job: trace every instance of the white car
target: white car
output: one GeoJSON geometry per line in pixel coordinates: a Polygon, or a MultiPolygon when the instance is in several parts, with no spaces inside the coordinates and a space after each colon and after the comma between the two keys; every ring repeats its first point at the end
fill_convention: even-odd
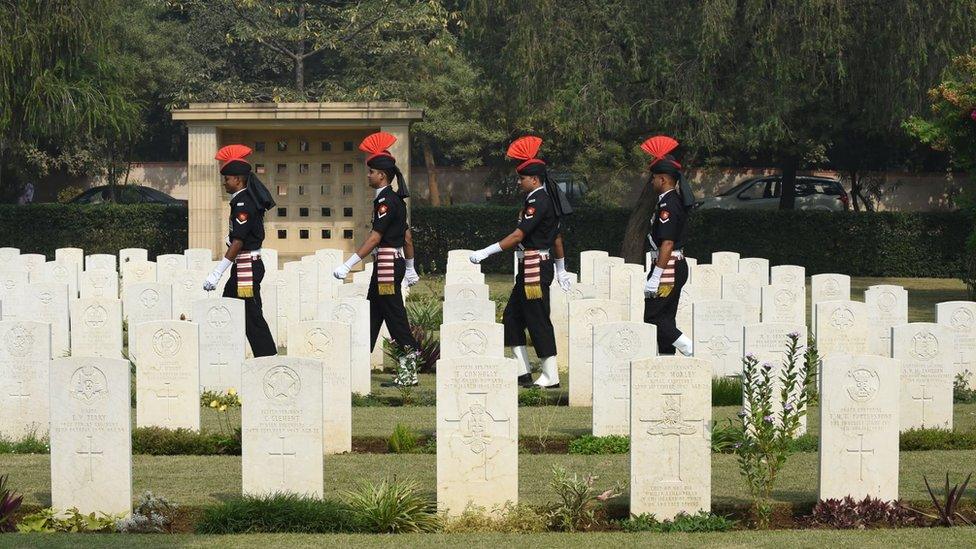
{"type": "MultiPolygon", "coordinates": [[[[697,203],[696,207],[704,209],[764,209],[773,210],[779,208],[782,180],[781,175],[749,178],[714,197],[707,197],[697,203]]],[[[795,186],[795,210],[844,211],[849,210],[849,197],[839,180],[824,177],[804,176],[797,176],[795,186]]]]}

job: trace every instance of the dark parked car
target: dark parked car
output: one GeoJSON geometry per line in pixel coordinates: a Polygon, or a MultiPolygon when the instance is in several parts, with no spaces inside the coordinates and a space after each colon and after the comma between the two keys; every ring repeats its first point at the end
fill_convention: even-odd
{"type": "Polygon", "coordinates": [[[152,204],[187,205],[187,201],[174,198],[167,194],[152,188],[138,185],[120,185],[115,187],[115,201],[112,200],[112,188],[108,186],[97,186],[83,192],[69,202],[75,204],[98,204],[105,203],[134,204],[152,204]]]}

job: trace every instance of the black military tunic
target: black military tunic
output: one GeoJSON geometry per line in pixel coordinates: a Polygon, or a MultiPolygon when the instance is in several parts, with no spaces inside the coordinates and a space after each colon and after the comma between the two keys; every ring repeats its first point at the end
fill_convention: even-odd
{"type": "MultiPolygon", "coordinates": [[[[264,212],[258,208],[252,195],[245,189],[231,196],[229,223],[229,241],[242,240],[243,246],[238,256],[259,252],[262,246],[265,234],[263,223],[264,212]]],[[[245,308],[245,329],[247,338],[255,357],[272,356],[277,354],[277,349],[269,327],[263,315],[260,288],[266,269],[260,256],[252,262],[253,297],[243,297],[245,308]]],[[[238,282],[238,264],[236,260],[223,292],[223,297],[238,298],[237,290],[238,282]]]]}
{"type": "MultiPolygon", "coordinates": [[[[660,296],[645,299],[644,321],[656,325],[659,354],[675,354],[675,348],[673,344],[682,334],[677,328],[675,319],[682,289],[688,278],[688,266],[682,255],[682,259],[673,261],[673,275],[670,268],[666,269],[661,281],[660,287],[673,286],[667,296],[660,296]]],[[[677,191],[672,189],[664,193],[659,197],[652,224],[649,242],[653,251],[658,250],[665,240],[674,241],[673,251],[682,251],[686,238],[688,214],[677,191]]],[[[649,279],[653,271],[653,264],[648,274],[649,279]]]]}
{"type": "Polygon", "coordinates": [[[549,290],[554,276],[554,268],[551,251],[559,232],[559,219],[550,197],[545,188],[539,187],[526,195],[519,215],[518,228],[525,234],[519,248],[526,250],[542,250],[550,254],[540,262],[540,298],[528,298],[526,294],[525,281],[525,261],[519,261],[519,271],[507,305],[503,311],[504,339],[504,346],[526,346],[526,329],[531,336],[536,353],[539,359],[557,355],[553,328],[550,318],[549,290]]]}
{"type": "MultiPolygon", "coordinates": [[[[403,302],[401,285],[405,274],[405,262],[403,256],[398,252],[394,264],[394,293],[390,295],[382,295],[379,291],[379,264],[375,262],[367,296],[370,306],[371,349],[375,347],[381,326],[385,322],[392,338],[401,346],[419,349],[419,345],[411,333],[406,311],[403,302]]],[[[373,202],[374,209],[372,221],[372,230],[382,235],[378,248],[403,248],[405,241],[405,234],[408,229],[407,220],[407,210],[404,200],[388,185],[378,193],[373,202]]]]}

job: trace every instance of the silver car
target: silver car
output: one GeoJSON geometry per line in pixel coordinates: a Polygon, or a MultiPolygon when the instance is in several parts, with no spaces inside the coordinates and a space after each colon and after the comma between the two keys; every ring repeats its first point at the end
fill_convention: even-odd
{"type": "MultiPolygon", "coordinates": [[[[706,197],[695,205],[700,208],[731,209],[764,209],[773,210],[779,208],[782,182],[781,175],[749,178],[714,197],[706,197]]],[[[797,176],[795,184],[795,209],[802,210],[837,211],[845,211],[849,209],[849,197],[839,180],[829,178],[810,176],[797,176]]]]}

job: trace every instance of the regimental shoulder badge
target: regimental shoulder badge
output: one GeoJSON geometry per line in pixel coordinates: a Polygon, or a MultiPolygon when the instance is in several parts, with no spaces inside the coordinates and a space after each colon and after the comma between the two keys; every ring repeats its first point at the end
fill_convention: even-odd
{"type": "Polygon", "coordinates": [[[662,210],[660,211],[659,212],[658,217],[662,223],[664,223],[668,222],[670,217],[670,213],[666,210],[662,210]]]}
{"type": "Polygon", "coordinates": [[[239,224],[243,224],[247,222],[249,218],[249,216],[247,212],[243,211],[236,214],[235,219],[239,224]]]}
{"type": "Polygon", "coordinates": [[[384,216],[388,213],[389,207],[385,204],[381,204],[376,208],[376,212],[379,219],[380,218],[384,216]]]}
{"type": "Polygon", "coordinates": [[[524,216],[527,220],[528,219],[532,218],[536,212],[536,208],[533,206],[528,206],[525,210],[524,216]]]}

